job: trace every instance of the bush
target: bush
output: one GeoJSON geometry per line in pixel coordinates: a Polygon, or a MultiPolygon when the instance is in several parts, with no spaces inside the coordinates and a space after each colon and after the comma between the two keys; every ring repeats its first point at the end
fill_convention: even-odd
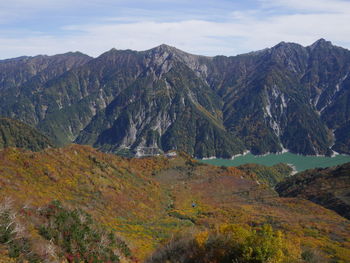
{"type": "Polygon", "coordinates": [[[182,237],[174,239],[163,247],[158,249],[146,262],[149,263],[167,262],[186,263],[196,263],[200,262],[207,263],[268,263],[273,263],[296,262],[299,255],[291,255],[285,248],[284,243],[285,241],[281,232],[273,230],[270,225],[265,225],[260,228],[252,229],[246,226],[244,227],[236,225],[223,225],[217,231],[209,232],[201,232],[193,236],[182,237]]]}
{"type": "Polygon", "coordinates": [[[71,211],[63,208],[59,202],[54,202],[41,210],[41,215],[46,218],[46,223],[38,228],[39,234],[48,240],[53,240],[54,244],[61,248],[65,256],[69,262],[119,262],[119,258],[115,251],[121,251],[125,256],[130,256],[130,251],[125,243],[115,237],[114,233],[108,231],[100,226],[97,226],[92,219],[90,215],[81,210],[76,209],[71,211]]]}
{"type": "Polygon", "coordinates": [[[9,256],[11,258],[16,258],[19,263],[23,261],[33,263],[40,262],[38,255],[32,251],[31,241],[26,237],[25,232],[25,228],[22,224],[17,215],[9,204],[0,204],[0,244],[3,244],[7,247],[9,256]]]}

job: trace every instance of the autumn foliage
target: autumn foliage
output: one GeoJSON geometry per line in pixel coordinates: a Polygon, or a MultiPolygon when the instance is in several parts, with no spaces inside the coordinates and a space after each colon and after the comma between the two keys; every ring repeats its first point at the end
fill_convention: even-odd
{"type": "Polygon", "coordinates": [[[136,159],[129,159],[99,152],[91,147],[72,145],[64,148],[50,149],[38,153],[11,148],[0,151],[0,204],[9,198],[12,200],[11,211],[16,214],[15,221],[18,230],[11,240],[5,234],[0,245],[0,262],[9,262],[17,257],[29,260],[28,256],[50,258],[54,263],[55,257],[69,261],[88,261],[106,262],[116,260],[113,255],[118,256],[121,262],[141,262],[164,251],[164,246],[179,249],[179,254],[186,255],[192,251],[205,258],[205,251],[212,251],[216,263],[234,250],[238,260],[264,260],[268,257],[288,262],[287,258],[294,259],[298,262],[350,262],[350,224],[348,220],[327,209],[306,200],[290,198],[279,198],[277,193],[265,183],[258,183],[255,175],[232,167],[218,167],[202,164],[181,153],[175,158],[160,157],[136,159]],[[115,244],[109,233],[115,233],[115,244]],[[103,250],[97,249],[101,241],[103,250]],[[18,254],[17,250],[29,251],[18,254]]]}

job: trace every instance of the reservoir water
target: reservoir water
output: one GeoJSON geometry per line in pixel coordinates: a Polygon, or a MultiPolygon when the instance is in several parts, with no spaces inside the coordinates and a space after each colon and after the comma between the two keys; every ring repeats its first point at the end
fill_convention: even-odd
{"type": "Polygon", "coordinates": [[[334,157],[312,156],[306,156],[289,153],[288,152],[281,154],[269,154],[261,156],[256,156],[250,153],[242,156],[238,156],[233,159],[212,159],[200,160],[201,162],[213,165],[222,166],[238,166],[243,164],[252,163],[260,164],[268,166],[274,165],[278,163],[285,163],[293,165],[298,172],[303,171],[307,169],[318,168],[322,168],[339,165],[350,161],[350,155],[338,155],[334,157]]]}

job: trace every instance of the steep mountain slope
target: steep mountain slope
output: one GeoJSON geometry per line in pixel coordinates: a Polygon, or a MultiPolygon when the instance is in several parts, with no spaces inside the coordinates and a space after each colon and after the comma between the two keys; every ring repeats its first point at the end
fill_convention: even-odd
{"type": "MultiPolygon", "coordinates": [[[[217,87],[225,102],[224,111],[224,125],[232,131],[237,132],[255,153],[264,153],[268,151],[276,152],[286,148],[293,152],[308,154],[332,154],[328,147],[332,145],[332,134],[330,130],[336,128],[324,122],[332,111],[332,119],[337,123],[347,123],[342,114],[348,106],[346,99],[342,104],[343,109],[331,109],[329,104],[339,105],[340,93],[349,89],[345,82],[350,68],[350,51],[337,47],[321,39],[311,46],[306,48],[296,44],[288,43],[281,43],[270,49],[231,58],[217,57],[217,65],[225,65],[221,71],[225,73],[224,77],[216,77],[219,81],[223,78],[223,82],[213,82],[212,87],[217,87]]],[[[340,135],[338,144],[345,138],[340,135]]]]}
{"type": "Polygon", "coordinates": [[[0,90],[9,89],[16,89],[28,82],[37,85],[58,76],[75,67],[84,64],[92,58],[79,52],[71,52],[69,53],[52,56],[47,56],[41,55],[33,57],[20,57],[12,59],[8,59],[0,61],[0,90]]]}
{"type": "Polygon", "coordinates": [[[48,147],[53,146],[51,142],[50,142],[48,138],[29,126],[21,122],[5,118],[0,118],[0,148],[13,147],[23,148],[28,150],[37,151],[42,150],[48,147]]]}
{"type": "Polygon", "coordinates": [[[68,55],[61,59],[76,62],[47,78],[41,77],[44,73],[31,72],[40,82],[26,81],[12,83],[7,79],[15,79],[17,66],[20,72],[27,62],[17,59],[11,69],[4,72],[0,94],[4,101],[0,108],[0,113],[31,123],[57,143],[63,145],[73,141],[82,144],[89,144],[106,151],[142,155],[154,154],[173,149],[181,150],[198,157],[230,157],[247,149],[256,154],[289,150],[294,153],[331,155],[333,150],[344,153],[350,153],[349,130],[350,51],[333,45],[322,39],[308,47],[283,42],[272,48],[233,57],[208,57],[192,55],[171,47],[163,45],[144,52],[111,50],[93,60],[81,54],[68,55]]]}
{"type": "Polygon", "coordinates": [[[346,218],[350,220],[350,163],[349,163],[335,167],[323,169],[318,169],[308,170],[288,178],[277,185],[276,190],[281,196],[288,197],[299,197],[304,198],[321,205],[327,208],[335,211],[346,218]]]}
{"type": "MultiPolygon", "coordinates": [[[[130,149],[141,154],[146,149],[145,153],[156,153],[161,150],[178,149],[200,156],[218,155],[228,157],[243,150],[243,145],[239,140],[226,131],[221,119],[221,100],[210,88],[206,83],[184,64],[183,60],[191,64],[192,56],[164,45],[149,51],[141,52],[112,50],[78,68],[73,69],[53,80],[46,83],[44,89],[26,97],[30,104],[26,113],[32,115],[32,119],[38,119],[34,110],[38,105],[45,110],[45,116],[37,124],[38,128],[59,144],[64,144],[74,140],[80,143],[88,143],[109,151],[114,151],[120,149],[130,149]]],[[[17,101],[13,107],[26,105],[24,101],[17,101]]],[[[17,112],[11,109],[12,114],[17,112]]]]}
{"type": "MultiPolygon", "coordinates": [[[[52,56],[46,56],[24,57],[0,61],[0,105],[0,115],[19,120],[33,126],[37,126],[42,120],[46,118],[48,112],[53,110],[49,107],[50,103],[42,103],[48,99],[44,94],[50,92],[46,90],[46,85],[54,79],[63,75],[72,69],[80,66],[89,61],[91,57],[78,52],[73,53],[69,53],[52,56]]],[[[46,133],[49,137],[51,135],[46,133]]]]}
{"type": "MultiPolygon", "coordinates": [[[[349,221],[329,210],[305,200],[289,198],[279,198],[276,193],[264,184],[258,184],[254,175],[249,175],[235,168],[223,168],[200,164],[183,154],[175,158],[158,157],[154,158],[128,159],[102,153],[85,146],[73,145],[65,148],[45,150],[37,153],[11,148],[0,151],[0,200],[1,208],[11,200],[11,209],[17,212],[18,224],[25,226],[22,237],[33,246],[20,251],[33,255],[30,249],[43,257],[54,251],[56,256],[72,261],[80,253],[87,258],[92,254],[81,252],[84,247],[96,248],[100,239],[84,239],[86,243],[70,242],[75,235],[81,235],[83,230],[88,236],[99,225],[109,231],[113,230],[120,240],[124,240],[134,257],[124,258],[125,262],[139,262],[150,255],[161,244],[171,240],[174,235],[212,231],[216,229],[237,229],[237,227],[251,228],[258,231],[265,224],[269,224],[281,233],[289,243],[285,248],[290,254],[289,262],[302,262],[301,257],[303,251],[313,251],[327,262],[341,260],[345,262],[350,258],[349,221]],[[90,214],[96,223],[91,224],[84,220],[86,213],[90,214]],[[66,236],[67,242],[63,242],[58,232],[66,236]],[[59,200],[62,204],[57,206],[53,200],[59,200]],[[71,229],[69,237],[65,229],[71,229]],[[51,247],[51,250],[41,249],[51,247]]],[[[0,240],[0,258],[9,256],[8,245],[0,240]]],[[[105,237],[100,243],[109,249],[110,243],[105,237]]]]}
{"type": "MultiPolygon", "coordinates": [[[[135,54],[139,59],[139,65],[140,71],[136,73],[135,80],[127,87],[121,90],[114,100],[102,111],[97,114],[78,137],[76,142],[91,144],[107,151],[114,151],[119,148],[136,149],[138,154],[158,153],[160,149],[166,151],[173,149],[178,149],[199,156],[211,156],[216,155],[228,157],[243,150],[243,146],[238,139],[228,133],[222,123],[221,114],[221,100],[209,87],[206,83],[191,70],[175,55],[171,53],[172,49],[166,46],[161,46],[153,50],[139,54],[135,54]]],[[[109,58],[113,55],[117,57],[121,56],[119,51],[110,51],[114,54],[106,54],[109,58]]]]}

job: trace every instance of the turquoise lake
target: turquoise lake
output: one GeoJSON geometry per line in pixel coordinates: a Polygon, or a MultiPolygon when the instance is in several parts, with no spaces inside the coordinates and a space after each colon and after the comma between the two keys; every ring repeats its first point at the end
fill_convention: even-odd
{"type": "Polygon", "coordinates": [[[276,154],[270,154],[262,156],[256,156],[249,153],[243,156],[239,156],[234,158],[233,160],[229,159],[216,159],[200,160],[201,162],[213,165],[222,166],[238,166],[243,164],[252,163],[260,164],[268,166],[274,165],[278,163],[285,163],[293,165],[298,172],[303,171],[307,169],[318,168],[318,167],[323,168],[337,165],[345,163],[350,161],[350,155],[338,155],[334,157],[305,156],[290,153],[276,154]]]}

